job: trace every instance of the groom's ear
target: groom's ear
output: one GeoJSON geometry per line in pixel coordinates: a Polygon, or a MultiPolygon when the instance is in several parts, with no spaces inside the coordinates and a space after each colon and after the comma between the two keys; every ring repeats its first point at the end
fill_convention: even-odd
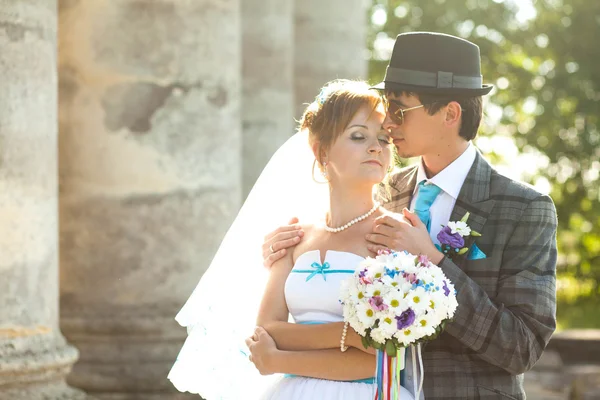
{"type": "Polygon", "coordinates": [[[455,101],[452,101],[446,105],[445,114],[445,121],[446,125],[450,127],[454,126],[458,126],[460,130],[460,124],[462,113],[462,109],[459,103],[455,101]]]}

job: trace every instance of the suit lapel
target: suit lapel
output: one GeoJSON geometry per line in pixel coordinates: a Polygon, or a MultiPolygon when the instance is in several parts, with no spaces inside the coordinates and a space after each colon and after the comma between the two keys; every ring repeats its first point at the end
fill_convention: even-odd
{"type": "Polygon", "coordinates": [[[402,170],[397,174],[392,177],[389,186],[389,195],[387,196],[387,200],[384,204],[385,208],[390,211],[399,213],[404,208],[410,208],[410,203],[415,187],[418,168],[416,165],[402,170]]]}
{"type": "MultiPolygon", "coordinates": [[[[478,151],[475,160],[468,174],[462,187],[450,217],[450,221],[459,221],[468,211],[470,214],[467,224],[474,230],[481,233],[489,215],[494,206],[495,200],[490,199],[490,183],[492,168],[478,151]]],[[[466,256],[459,259],[457,264],[460,266],[465,262],[466,256]]]]}

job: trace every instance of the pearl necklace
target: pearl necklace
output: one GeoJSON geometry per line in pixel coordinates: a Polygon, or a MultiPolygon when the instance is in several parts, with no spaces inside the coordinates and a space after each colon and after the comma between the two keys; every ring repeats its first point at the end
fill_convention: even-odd
{"type": "Polygon", "coordinates": [[[336,228],[332,228],[330,227],[326,224],[324,229],[328,232],[335,233],[340,232],[350,227],[356,223],[361,221],[367,218],[371,215],[380,207],[380,203],[376,201],[373,207],[373,208],[366,213],[350,221],[344,225],[340,227],[336,228]]]}

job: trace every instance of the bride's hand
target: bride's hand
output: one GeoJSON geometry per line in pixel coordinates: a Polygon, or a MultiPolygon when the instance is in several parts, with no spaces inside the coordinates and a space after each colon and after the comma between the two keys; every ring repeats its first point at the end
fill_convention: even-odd
{"type": "Polygon", "coordinates": [[[262,244],[263,264],[269,269],[273,263],[285,256],[287,249],[294,246],[299,243],[304,233],[298,224],[298,218],[292,218],[287,226],[282,226],[265,236],[263,246],[262,244]]]}
{"type": "Polygon", "coordinates": [[[274,357],[278,351],[276,344],[272,337],[261,327],[257,327],[254,332],[253,336],[247,338],[245,342],[251,353],[249,357],[250,361],[254,363],[261,375],[269,375],[277,372],[274,365],[274,357]]]}

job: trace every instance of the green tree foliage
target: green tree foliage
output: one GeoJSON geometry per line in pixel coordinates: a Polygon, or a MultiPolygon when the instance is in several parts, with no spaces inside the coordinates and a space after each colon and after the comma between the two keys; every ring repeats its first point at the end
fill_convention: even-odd
{"type": "MultiPolygon", "coordinates": [[[[484,81],[494,83],[497,87],[489,98],[486,110],[486,121],[480,134],[484,137],[501,135],[512,138],[521,152],[536,154],[536,161],[524,166],[527,171],[523,178],[533,184],[549,183],[559,216],[559,272],[592,281],[597,296],[600,279],[600,125],[600,2],[583,0],[537,0],[527,7],[527,1],[519,0],[521,8],[512,0],[437,0],[419,1],[375,0],[369,16],[372,22],[369,41],[371,45],[370,79],[375,82],[383,77],[391,46],[397,34],[410,31],[436,31],[464,37],[478,44],[481,50],[484,81]],[[490,123],[490,114],[498,117],[490,123]]],[[[492,159],[499,156],[493,150],[489,155],[492,159]]]]}

